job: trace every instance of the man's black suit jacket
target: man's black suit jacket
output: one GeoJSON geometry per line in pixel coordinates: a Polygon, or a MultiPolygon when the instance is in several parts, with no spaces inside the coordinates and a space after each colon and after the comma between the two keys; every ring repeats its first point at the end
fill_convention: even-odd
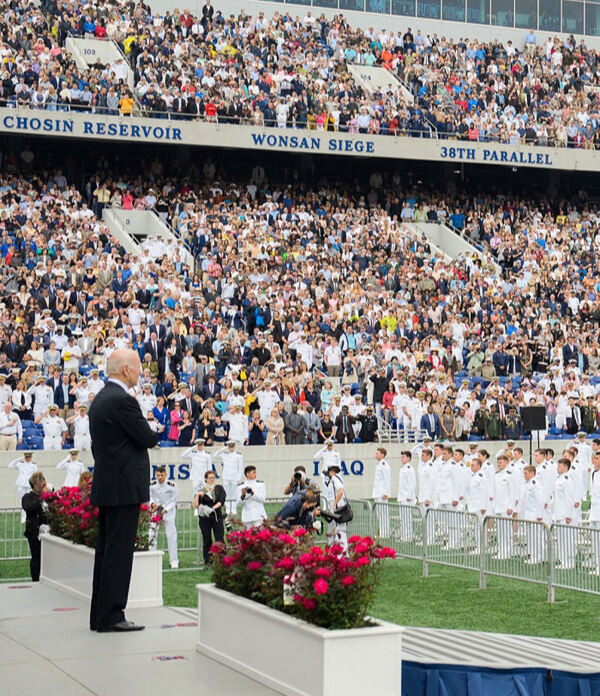
{"type": "Polygon", "coordinates": [[[151,430],[136,400],[116,383],[108,382],[93,400],[89,412],[89,419],[94,467],[91,496],[91,502],[99,506],[111,506],[140,504],[149,500],[150,464],[147,449],[156,446],[159,436],[151,430]]]}

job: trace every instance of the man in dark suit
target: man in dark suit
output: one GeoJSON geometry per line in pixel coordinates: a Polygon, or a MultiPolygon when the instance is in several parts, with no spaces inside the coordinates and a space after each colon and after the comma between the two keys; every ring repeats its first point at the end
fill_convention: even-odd
{"type": "Polygon", "coordinates": [[[336,431],[336,442],[341,443],[352,443],[354,440],[354,432],[353,428],[356,418],[349,414],[349,410],[348,406],[343,406],[341,412],[337,417],[335,421],[336,431]]]}
{"type": "Polygon", "coordinates": [[[113,352],[107,362],[108,382],[93,400],[89,413],[90,429],[94,462],[91,502],[98,506],[98,535],[96,546],[89,628],[99,632],[140,630],[144,627],[125,620],[124,610],[127,603],[140,508],[140,504],[149,501],[150,465],[147,449],[156,446],[159,436],[151,430],[134,397],[127,391],[137,383],[142,372],[139,357],[135,351],[120,349],[113,352]]]}
{"type": "Polygon", "coordinates": [[[438,415],[434,413],[432,406],[428,406],[427,411],[428,412],[421,417],[420,425],[420,429],[425,430],[432,439],[436,439],[442,437],[441,423],[438,415]]]}
{"type": "Polygon", "coordinates": [[[144,347],[144,352],[150,354],[154,362],[158,362],[159,358],[163,356],[164,350],[162,341],[158,339],[157,334],[152,330],[149,340],[145,342],[144,347]]]}

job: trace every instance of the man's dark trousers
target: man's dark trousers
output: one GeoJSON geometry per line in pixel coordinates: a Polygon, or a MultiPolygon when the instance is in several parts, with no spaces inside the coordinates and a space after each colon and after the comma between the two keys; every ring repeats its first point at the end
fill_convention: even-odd
{"type": "Polygon", "coordinates": [[[93,578],[93,599],[90,611],[90,628],[94,630],[116,624],[125,620],[124,610],[127,604],[140,509],[140,504],[118,506],[99,506],[98,529],[93,578]]]}

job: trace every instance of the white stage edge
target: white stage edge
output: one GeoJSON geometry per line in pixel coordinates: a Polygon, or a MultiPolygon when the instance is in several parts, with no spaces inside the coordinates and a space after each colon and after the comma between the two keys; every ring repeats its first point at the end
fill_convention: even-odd
{"type": "MultiPolygon", "coordinates": [[[[97,696],[205,693],[215,696],[276,696],[276,692],[196,652],[197,610],[162,607],[127,610],[128,618],[147,626],[145,631],[129,634],[97,634],[88,629],[88,604],[41,583],[0,583],[0,693],[4,696],[97,696]]],[[[534,667],[584,673],[598,673],[600,663],[600,643],[570,641],[474,632],[416,628],[405,628],[403,635],[403,656],[405,660],[429,664],[465,665],[504,669],[534,667]]],[[[237,627],[231,626],[232,635],[237,627]]]]}

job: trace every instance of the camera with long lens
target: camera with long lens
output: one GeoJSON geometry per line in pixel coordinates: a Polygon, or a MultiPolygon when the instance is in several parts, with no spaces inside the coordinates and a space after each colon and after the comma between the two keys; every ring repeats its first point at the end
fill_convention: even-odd
{"type": "Polygon", "coordinates": [[[302,480],[302,472],[298,471],[293,474],[293,479],[298,482],[302,480]]]}

